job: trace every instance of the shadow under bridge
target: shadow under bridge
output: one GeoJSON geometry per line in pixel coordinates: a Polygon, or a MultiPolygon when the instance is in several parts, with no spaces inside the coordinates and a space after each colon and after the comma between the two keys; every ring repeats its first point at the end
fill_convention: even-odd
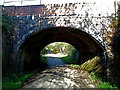
{"type": "Polygon", "coordinates": [[[74,46],[78,51],[79,53],[80,51],[80,57],[79,64],[81,64],[88,60],[89,59],[90,59],[96,56],[97,55],[99,55],[103,53],[104,51],[104,49],[102,45],[94,38],[90,35],[86,33],[81,30],[73,28],[67,27],[52,27],[50,28],[42,29],[41,31],[37,32],[30,37],[26,40],[24,42],[20,47],[19,49],[21,49],[22,53],[22,61],[24,65],[23,64],[23,69],[25,70],[29,70],[39,68],[43,68],[43,66],[44,66],[40,60],[40,52],[44,47],[53,42],[66,42],[74,46]]]}

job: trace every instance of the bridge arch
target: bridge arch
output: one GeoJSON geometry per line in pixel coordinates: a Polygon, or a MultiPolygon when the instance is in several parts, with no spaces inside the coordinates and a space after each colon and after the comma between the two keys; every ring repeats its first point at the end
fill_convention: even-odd
{"type": "Polygon", "coordinates": [[[23,69],[34,69],[39,67],[42,68],[43,66],[43,65],[40,61],[40,52],[44,47],[53,42],[66,42],[72,45],[79,51],[81,55],[80,54],[80,59],[81,59],[79,64],[81,64],[97,55],[101,55],[105,51],[102,45],[94,38],[90,35],[86,33],[81,30],[75,28],[65,27],[53,27],[49,28],[43,29],[42,30],[35,33],[27,39],[24,42],[19,48],[22,52],[22,58],[21,58],[23,65],[23,69]]]}

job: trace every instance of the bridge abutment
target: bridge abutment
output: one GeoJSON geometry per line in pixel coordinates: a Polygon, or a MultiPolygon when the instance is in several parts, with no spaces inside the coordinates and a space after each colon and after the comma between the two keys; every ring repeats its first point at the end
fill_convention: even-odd
{"type": "MultiPolygon", "coordinates": [[[[56,4],[54,5],[50,4],[46,5],[26,6],[17,6],[19,7],[13,6],[3,7],[6,14],[7,13],[12,18],[14,26],[14,38],[13,52],[14,56],[15,56],[13,61],[17,64],[15,65],[15,69],[19,70],[39,68],[39,67],[43,66],[41,62],[40,61],[40,57],[39,53],[42,48],[48,44],[53,42],[62,41],[70,43],[72,45],[77,48],[77,49],[80,53],[80,57],[81,61],[78,63],[83,63],[87,60],[92,58],[97,55],[100,55],[107,51],[103,48],[107,48],[108,44],[107,43],[107,46],[105,41],[107,34],[106,36],[105,32],[113,32],[109,27],[113,18],[114,18],[114,12],[108,11],[112,9],[101,9],[101,11],[98,11],[99,9],[96,3],[71,3],[67,4],[56,4]],[[22,48],[23,51],[19,50],[22,48]]],[[[106,63],[106,61],[104,58],[103,62],[106,63]]],[[[100,5],[103,6],[103,3],[100,5]]]]}

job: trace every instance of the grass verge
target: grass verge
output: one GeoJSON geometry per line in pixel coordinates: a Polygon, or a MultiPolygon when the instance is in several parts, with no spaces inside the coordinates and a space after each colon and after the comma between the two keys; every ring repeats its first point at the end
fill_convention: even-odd
{"type": "MultiPolygon", "coordinates": [[[[116,85],[114,85],[109,82],[105,82],[101,79],[103,78],[101,78],[97,76],[96,76],[94,72],[93,72],[89,73],[89,75],[90,80],[91,80],[95,82],[96,82],[96,81],[100,83],[95,87],[98,88],[108,88],[115,89],[119,90],[118,86],[117,88],[116,85]]],[[[71,64],[70,66],[78,68],[80,68],[81,65],[79,65],[71,64]]]]}
{"type": "Polygon", "coordinates": [[[89,76],[90,79],[96,81],[100,82],[99,83],[96,87],[97,88],[108,88],[117,89],[118,90],[118,86],[117,88],[116,85],[113,85],[109,82],[104,82],[101,78],[96,76],[94,73],[95,72],[91,72],[89,76]]]}
{"type": "Polygon", "coordinates": [[[33,72],[20,72],[22,73],[8,74],[4,77],[3,76],[2,83],[2,90],[12,89],[16,89],[21,88],[24,81],[28,78],[33,75],[33,72]]]}
{"type": "Polygon", "coordinates": [[[45,64],[47,63],[46,58],[46,57],[41,55],[41,61],[44,65],[45,64]]]}
{"type": "Polygon", "coordinates": [[[74,57],[72,56],[67,56],[59,58],[61,59],[67,64],[74,64],[75,62],[74,61],[74,57]]]}

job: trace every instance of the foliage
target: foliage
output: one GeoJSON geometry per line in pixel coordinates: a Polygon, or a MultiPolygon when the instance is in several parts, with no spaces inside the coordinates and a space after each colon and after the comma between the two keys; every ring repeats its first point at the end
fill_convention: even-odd
{"type": "Polygon", "coordinates": [[[80,66],[81,65],[71,64],[70,66],[79,68],[80,66]]]}
{"type": "Polygon", "coordinates": [[[80,65],[71,64],[71,66],[76,67],[80,67],[78,68],[89,72],[95,71],[95,73],[97,73],[101,72],[101,66],[99,60],[100,62],[100,57],[97,56],[93,58],[80,65]]]}
{"type": "Polygon", "coordinates": [[[67,43],[63,42],[54,42],[56,43],[52,43],[46,46],[41,52],[41,55],[42,53],[41,57],[42,56],[41,58],[42,58],[42,62],[45,63],[46,63],[46,58],[44,57],[42,55],[45,54],[49,52],[48,51],[55,54],[57,53],[61,53],[68,56],[62,57],[60,58],[63,59],[65,63],[69,64],[73,64],[74,62],[74,57],[75,51],[76,49],[71,45],[67,43]]]}
{"type": "Polygon", "coordinates": [[[53,52],[54,54],[58,53],[67,54],[65,55],[71,54],[71,53],[75,48],[71,45],[67,43],[63,42],[54,42],[56,43],[52,43],[46,46],[41,52],[43,54],[47,53],[48,50],[50,50],[52,54],[53,52]]]}
{"type": "MultiPolygon", "coordinates": [[[[104,82],[104,80],[96,75],[95,72],[91,72],[90,74],[89,72],[89,76],[90,80],[94,81],[92,82],[97,82],[98,83],[96,87],[97,88],[114,88],[118,89],[118,86],[117,88],[114,84],[113,86],[110,82],[104,82]]],[[[79,68],[80,70],[80,65],[73,64],[69,65],[76,68],[79,68]]]]}
{"type": "Polygon", "coordinates": [[[13,58],[11,56],[12,51],[14,51],[12,49],[13,45],[12,47],[13,43],[13,38],[14,40],[13,35],[13,22],[10,17],[4,14],[2,16],[2,55],[3,59],[2,57],[3,62],[2,66],[4,69],[3,70],[3,74],[8,72],[11,71],[13,70],[11,69],[13,69],[15,65],[14,64],[13,58]]]}
{"type": "Polygon", "coordinates": [[[4,14],[3,16],[2,14],[2,25],[3,31],[6,30],[10,31],[9,32],[10,34],[13,23],[12,19],[8,16],[4,14]]]}
{"type": "Polygon", "coordinates": [[[63,60],[64,60],[65,63],[70,64],[75,64],[75,59],[76,49],[74,48],[70,51],[69,51],[68,55],[64,57],[59,58],[63,60]]]}
{"type": "Polygon", "coordinates": [[[5,38],[6,37],[7,38],[7,42],[10,44],[13,38],[13,23],[12,19],[8,16],[6,15],[2,15],[2,32],[5,38]]]}
{"type": "Polygon", "coordinates": [[[90,80],[95,80],[102,81],[102,79],[101,78],[96,76],[94,72],[90,72],[92,73],[89,73],[89,76],[90,80]]]}
{"type": "Polygon", "coordinates": [[[115,85],[113,86],[108,82],[102,82],[96,87],[99,88],[117,88],[115,85]]]}
{"type": "Polygon", "coordinates": [[[92,80],[97,81],[100,83],[95,87],[98,88],[118,88],[114,85],[111,85],[110,82],[104,82],[102,79],[102,78],[96,76],[94,72],[92,72],[89,74],[89,78],[92,80]]]}
{"type": "Polygon", "coordinates": [[[100,57],[97,56],[87,61],[81,65],[80,64],[80,69],[81,69],[91,72],[91,71],[95,71],[96,73],[101,72],[101,66],[102,66],[100,62],[100,57]]]}
{"type": "Polygon", "coordinates": [[[46,58],[46,57],[41,55],[41,61],[44,65],[45,64],[47,63],[46,58]]]}
{"type": "Polygon", "coordinates": [[[113,18],[111,24],[108,26],[111,28],[116,28],[118,23],[117,19],[116,21],[117,18],[113,18]]]}
{"type": "Polygon", "coordinates": [[[12,29],[13,27],[13,23],[12,19],[8,16],[6,15],[2,15],[2,32],[4,35],[5,38],[6,36],[8,40],[6,41],[10,42],[11,42],[11,41],[13,38],[13,29],[12,29]]]}
{"type": "Polygon", "coordinates": [[[112,28],[118,29],[120,26],[120,6],[119,4],[117,12],[117,16],[115,16],[112,20],[111,25],[110,23],[110,28],[112,28]],[[118,28],[116,28],[116,27],[117,27],[118,28]]]}
{"type": "Polygon", "coordinates": [[[74,61],[74,57],[72,56],[67,56],[59,58],[62,59],[65,63],[70,64],[74,64],[75,62],[74,61]]]}
{"type": "Polygon", "coordinates": [[[22,71],[21,73],[9,74],[4,77],[3,76],[2,83],[2,88],[3,90],[12,89],[10,88],[14,89],[17,88],[15,89],[20,88],[21,88],[23,82],[32,75],[34,74],[31,72],[25,72],[23,73],[22,71]]]}

